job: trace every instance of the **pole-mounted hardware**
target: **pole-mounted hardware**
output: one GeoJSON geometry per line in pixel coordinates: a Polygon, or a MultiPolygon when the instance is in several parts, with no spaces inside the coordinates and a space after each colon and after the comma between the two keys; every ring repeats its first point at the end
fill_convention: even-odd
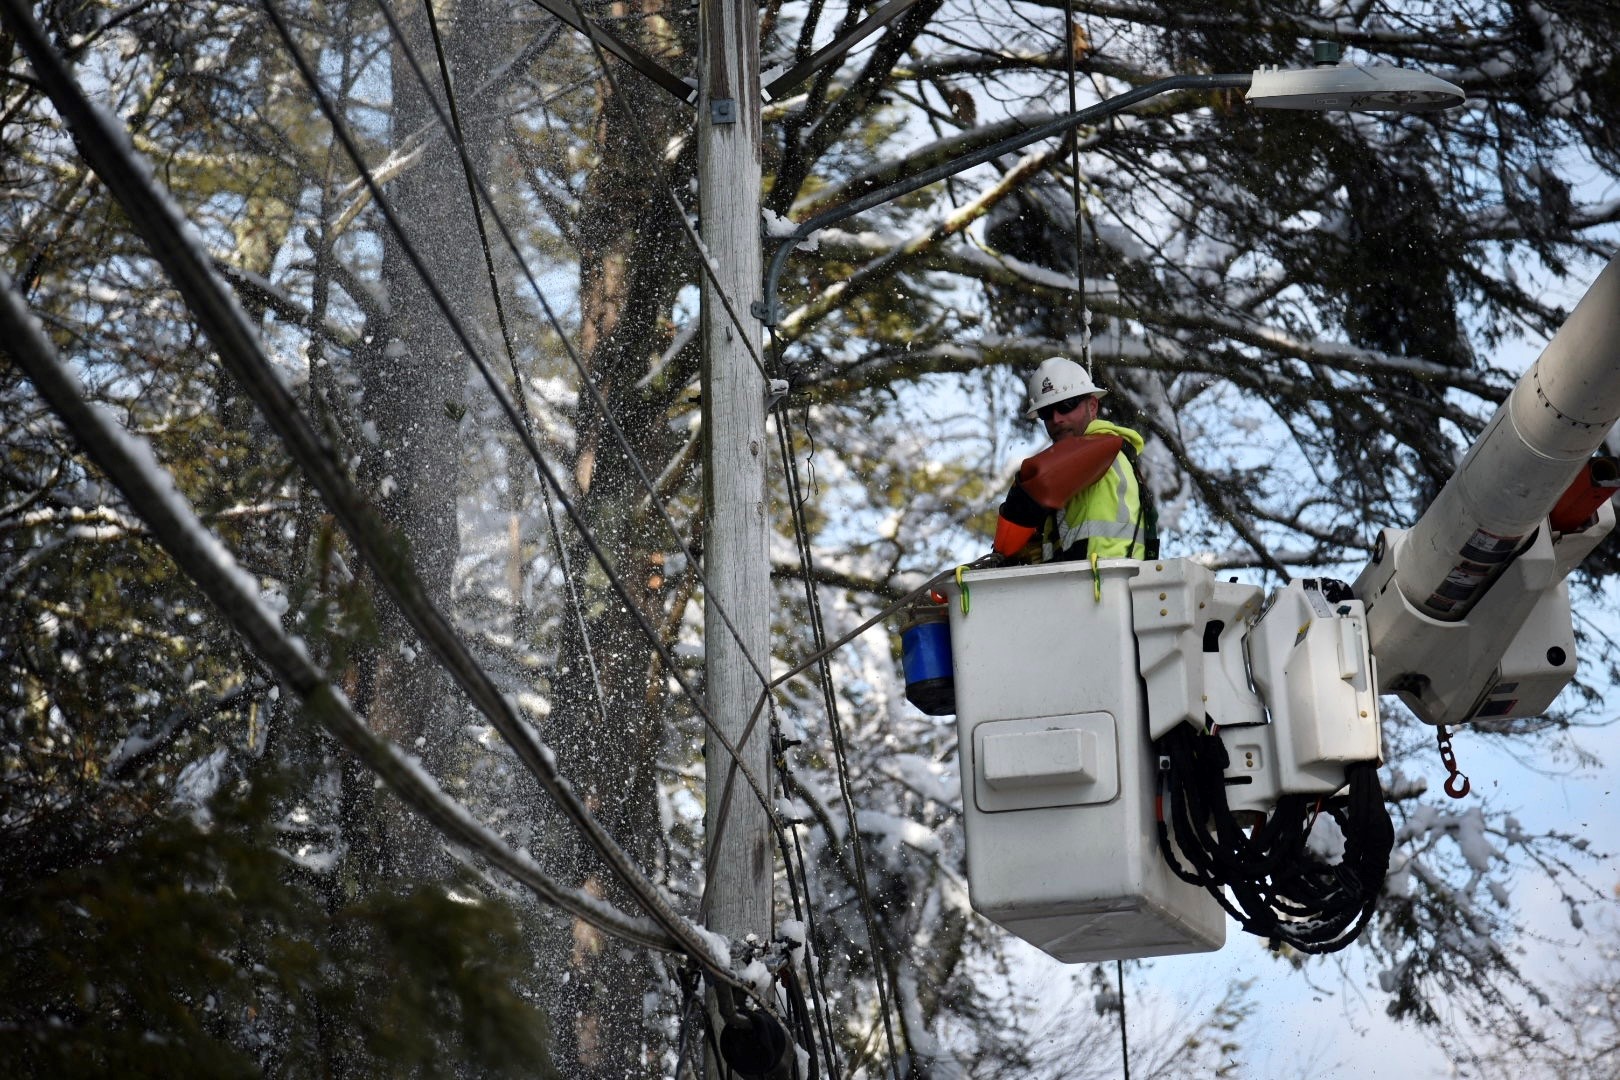
{"type": "Polygon", "coordinates": [[[1318,41],[1313,43],[1313,64],[1317,66],[1335,65],[1341,61],[1341,47],[1338,42],[1326,41],[1318,41]]]}

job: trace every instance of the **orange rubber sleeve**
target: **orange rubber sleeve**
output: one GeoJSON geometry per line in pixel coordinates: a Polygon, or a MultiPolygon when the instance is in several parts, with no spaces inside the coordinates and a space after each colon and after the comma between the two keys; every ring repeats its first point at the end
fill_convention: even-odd
{"type": "Polygon", "coordinates": [[[1107,471],[1124,444],[1121,436],[1098,434],[1064,439],[1024,461],[1020,467],[1018,483],[1041,505],[1054,510],[1062,507],[1072,496],[1096,483],[1107,471]]]}
{"type": "Polygon", "coordinates": [[[1009,557],[1017,554],[1036,534],[1036,528],[1011,522],[1004,517],[999,517],[992,549],[997,553],[1009,557]]]}

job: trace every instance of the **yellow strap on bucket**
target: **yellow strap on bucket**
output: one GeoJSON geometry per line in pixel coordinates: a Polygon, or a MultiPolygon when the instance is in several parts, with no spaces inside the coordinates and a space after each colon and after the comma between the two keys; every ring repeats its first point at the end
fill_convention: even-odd
{"type": "Polygon", "coordinates": [[[1094,601],[1100,603],[1102,598],[1099,565],[1099,556],[1095,553],[1091,553],[1089,558],[1093,582],[1094,601]]]}
{"type": "Polygon", "coordinates": [[[968,567],[965,563],[957,567],[955,571],[955,582],[959,590],[960,605],[962,614],[967,615],[970,609],[970,590],[963,576],[968,567]]]}

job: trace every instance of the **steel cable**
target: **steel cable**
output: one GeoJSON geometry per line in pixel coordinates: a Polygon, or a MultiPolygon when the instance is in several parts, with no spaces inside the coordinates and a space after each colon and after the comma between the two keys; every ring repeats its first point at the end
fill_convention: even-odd
{"type": "MultiPolygon", "coordinates": [[[[788,878],[795,917],[806,923],[806,971],[810,981],[810,995],[813,1006],[815,1034],[821,1038],[831,1074],[835,1078],[838,1074],[835,1038],[832,1034],[830,1008],[825,982],[825,972],[818,958],[824,954],[822,936],[809,892],[809,871],[797,830],[793,828],[791,850],[786,846],[785,837],[780,840],[785,872],[788,878]],[[818,960],[814,965],[809,962],[812,949],[818,960]],[[795,856],[799,870],[797,882],[794,876],[795,856]]],[[[773,761],[784,797],[790,797],[788,782],[791,774],[786,758],[787,743],[782,737],[773,706],[772,715],[773,761]]]]}
{"type": "Polygon", "coordinates": [[[900,1080],[898,1048],[890,1016],[891,1006],[888,979],[888,951],[876,927],[876,914],[867,877],[865,851],[860,832],[849,774],[847,752],[826,644],[826,634],[819,599],[813,578],[813,561],[796,463],[792,455],[786,408],[779,406],[775,411],[788,498],[812,630],[812,640],[819,652],[818,680],[829,723],[839,787],[855,857],[857,892],[873,960],[874,978],[894,1080],[900,1080]]]}

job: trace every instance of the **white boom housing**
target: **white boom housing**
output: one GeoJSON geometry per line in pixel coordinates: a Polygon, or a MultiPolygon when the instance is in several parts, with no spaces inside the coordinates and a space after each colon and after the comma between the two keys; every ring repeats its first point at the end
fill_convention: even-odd
{"type": "Polygon", "coordinates": [[[1593,524],[1580,532],[1554,536],[1548,526],[1540,529],[1530,545],[1516,556],[1467,614],[1457,621],[1441,621],[1415,606],[1400,588],[1405,531],[1386,528],[1380,538],[1378,557],[1359,575],[1353,590],[1368,603],[1368,630],[1382,669],[1381,692],[1397,694],[1421,719],[1432,724],[1455,724],[1474,719],[1507,719],[1544,714],[1575,674],[1577,655],[1566,577],[1615,526],[1613,505],[1603,504],[1593,524]]]}
{"type": "Polygon", "coordinates": [[[1613,509],[1607,505],[1579,530],[1555,535],[1547,517],[1620,415],[1620,261],[1610,263],[1484,429],[1438,497],[1410,531],[1384,530],[1374,558],[1355,581],[1354,593],[1366,603],[1373,652],[1384,670],[1383,692],[1396,692],[1425,722],[1452,725],[1477,717],[1522,717],[1542,713],[1572,677],[1577,663],[1564,578],[1614,527],[1613,509]]]}

